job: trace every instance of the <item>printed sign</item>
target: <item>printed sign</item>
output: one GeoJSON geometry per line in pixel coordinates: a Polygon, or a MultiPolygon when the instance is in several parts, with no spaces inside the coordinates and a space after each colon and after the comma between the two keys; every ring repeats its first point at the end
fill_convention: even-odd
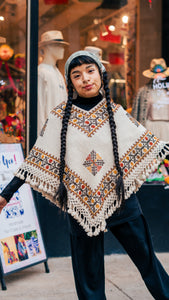
{"type": "MultiPolygon", "coordinates": [[[[18,191],[14,194],[9,203],[5,206],[0,215],[0,256],[4,274],[6,274],[14,271],[46,260],[46,254],[41,233],[37,215],[34,203],[33,195],[30,186],[27,184],[23,184],[18,191]]],[[[13,177],[14,172],[16,171],[24,159],[22,149],[20,144],[0,144],[0,193],[13,177]]]]}

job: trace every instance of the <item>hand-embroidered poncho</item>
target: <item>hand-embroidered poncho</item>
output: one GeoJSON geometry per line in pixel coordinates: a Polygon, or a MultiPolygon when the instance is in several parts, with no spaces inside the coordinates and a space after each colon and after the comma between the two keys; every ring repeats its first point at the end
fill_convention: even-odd
{"type": "MultiPolygon", "coordinates": [[[[66,143],[66,162],[64,180],[68,193],[68,211],[82,226],[89,236],[96,235],[105,230],[106,224],[105,220],[115,212],[118,207],[117,196],[115,190],[115,184],[117,173],[114,160],[107,107],[105,98],[89,111],[84,110],[73,105],[68,127],[66,143]]],[[[137,191],[150,173],[155,170],[159,163],[169,152],[169,146],[162,142],[135,120],[120,106],[112,103],[112,109],[114,113],[119,150],[120,164],[124,174],[125,198],[127,199],[132,193],[137,191]]],[[[65,106],[64,102],[51,111],[49,118],[46,122],[39,137],[29,154],[15,175],[23,179],[26,175],[26,181],[36,190],[42,193],[45,197],[59,205],[55,200],[55,196],[59,183],[60,138],[60,134],[65,106]]]]}

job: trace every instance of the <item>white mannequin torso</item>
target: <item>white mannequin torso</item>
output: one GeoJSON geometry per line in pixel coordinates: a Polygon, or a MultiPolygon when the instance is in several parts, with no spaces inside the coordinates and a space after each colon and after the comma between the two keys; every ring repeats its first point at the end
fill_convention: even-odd
{"type": "Polygon", "coordinates": [[[65,84],[64,79],[61,73],[57,67],[56,68],[56,63],[58,59],[63,59],[64,53],[64,47],[57,44],[53,44],[43,47],[44,54],[43,61],[38,67],[38,127],[38,136],[51,110],[60,103],[67,100],[67,93],[65,84]]]}

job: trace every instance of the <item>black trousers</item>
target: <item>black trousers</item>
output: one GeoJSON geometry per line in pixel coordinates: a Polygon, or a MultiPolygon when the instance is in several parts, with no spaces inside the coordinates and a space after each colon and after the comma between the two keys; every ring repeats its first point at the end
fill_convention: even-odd
{"type": "MultiPolygon", "coordinates": [[[[154,252],[148,227],[143,215],[141,215],[133,220],[119,225],[110,227],[110,230],[122,245],[138,269],[147,287],[154,299],[159,300],[169,300],[169,277],[168,275],[157,258],[154,252]]],[[[104,257],[104,234],[100,233],[97,237],[89,237],[86,235],[77,235],[71,234],[71,239],[72,263],[77,293],[79,300],[106,300],[105,291],[104,257]]]]}

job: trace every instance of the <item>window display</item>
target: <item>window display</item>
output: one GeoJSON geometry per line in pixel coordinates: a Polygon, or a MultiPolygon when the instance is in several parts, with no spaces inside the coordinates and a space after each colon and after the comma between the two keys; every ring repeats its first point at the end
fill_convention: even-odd
{"type": "MultiPolygon", "coordinates": [[[[62,30],[64,38],[70,44],[65,50],[64,59],[57,63],[59,69],[64,76],[63,67],[67,57],[73,52],[77,50],[82,50],[89,47],[90,51],[95,51],[92,49],[99,49],[102,57],[102,61],[106,61],[106,67],[109,77],[109,85],[112,99],[117,103],[122,104],[124,108],[131,107],[132,100],[135,90],[135,48],[136,41],[135,37],[136,31],[136,0],[120,1],[85,0],[77,1],[70,0],[65,3],[65,2],[61,0],[49,1],[39,0],[39,40],[44,31],[51,30],[62,30]]],[[[41,53],[39,50],[39,63],[41,60],[41,53]]]]}
{"type": "Polygon", "coordinates": [[[26,36],[26,1],[6,1],[1,1],[0,6],[0,81],[0,143],[22,143],[24,150],[25,148],[25,129],[26,99],[26,88],[25,84],[26,72],[25,44],[26,36]],[[20,15],[22,10],[22,16],[20,15]]]}

